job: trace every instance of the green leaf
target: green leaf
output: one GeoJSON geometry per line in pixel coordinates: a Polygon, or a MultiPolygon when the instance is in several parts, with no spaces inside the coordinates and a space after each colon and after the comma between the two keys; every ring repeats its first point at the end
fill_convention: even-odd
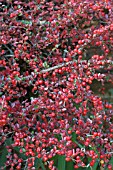
{"type": "Polygon", "coordinates": [[[46,20],[42,21],[40,21],[40,25],[44,25],[46,22],[46,20]]]}
{"type": "Polygon", "coordinates": [[[64,52],[67,53],[68,53],[67,49],[64,49],[64,52]]]}
{"type": "Polygon", "coordinates": [[[60,156],[59,154],[58,159],[58,170],[65,170],[66,161],[65,160],[65,156],[64,155],[60,156]]]}
{"type": "Polygon", "coordinates": [[[76,83],[77,79],[74,79],[74,86],[76,86],[76,83]]]}
{"type": "Polygon", "coordinates": [[[113,156],[112,156],[109,162],[109,163],[113,165],[113,156]]]}
{"type": "Polygon", "coordinates": [[[24,77],[23,76],[22,81],[25,81],[27,79],[24,77]]]}
{"type": "Polygon", "coordinates": [[[56,22],[57,27],[59,24],[59,22],[56,22]]]}
{"type": "Polygon", "coordinates": [[[35,98],[31,97],[30,97],[31,101],[35,98]]]}
{"type": "Polygon", "coordinates": [[[99,162],[97,160],[92,168],[94,169],[92,170],[97,170],[97,169],[99,162]]]}
{"type": "Polygon", "coordinates": [[[37,109],[38,107],[38,105],[34,105],[34,108],[37,109]]]}
{"type": "Polygon", "coordinates": [[[76,137],[76,133],[74,132],[72,132],[72,141],[76,143],[81,149],[85,147],[83,146],[79,143],[77,142],[76,137]]]}
{"type": "Polygon", "coordinates": [[[17,76],[15,76],[15,79],[18,81],[22,79],[17,76]]]}
{"type": "Polygon", "coordinates": [[[16,153],[17,153],[19,157],[25,160],[27,159],[27,155],[26,157],[24,153],[20,153],[20,148],[19,147],[15,147],[14,149],[16,153]]]}
{"type": "Polygon", "coordinates": [[[38,170],[40,167],[39,159],[37,158],[36,157],[34,164],[35,170],[38,170]]]}
{"type": "Polygon", "coordinates": [[[113,95],[113,88],[112,88],[108,90],[111,95],[113,95]]]}
{"type": "Polygon", "coordinates": [[[72,132],[72,142],[75,142],[77,137],[76,133],[74,132],[72,132]]]}
{"type": "Polygon", "coordinates": [[[55,46],[57,49],[60,45],[61,44],[56,44],[55,46]]]}
{"type": "MultiPolygon", "coordinates": [[[[81,167],[76,170],[91,170],[91,168],[89,167],[81,167]]],[[[92,170],[93,170],[93,169],[92,168],[92,170]]]]}
{"type": "Polygon", "coordinates": [[[56,47],[55,47],[51,50],[54,51],[56,50],[56,47]]]}
{"type": "Polygon", "coordinates": [[[54,161],[54,164],[57,168],[58,164],[58,156],[60,155],[56,155],[50,159],[54,161]]]}
{"type": "Polygon", "coordinates": [[[41,166],[42,170],[46,170],[44,165],[41,159],[37,159],[39,160],[40,168],[41,166]]]}
{"type": "Polygon", "coordinates": [[[81,149],[84,148],[81,144],[76,141],[75,142],[81,149]]]}
{"type": "Polygon", "coordinates": [[[8,153],[7,149],[5,148],[3,148],[1,152],[0,150],[1,154],[0,155],[0,167],[4,166],[5,163],[7,159],[6,157],[8,153]]]}
{"type": "Polygon", "coordinates": [[[0,92],[0,96],[2,96],[3,92],[0,92]]]}
{"type": "Polygon", "coordinates": [[[22,13],[19,13],[18,16],[22,16],[22,13]]]}
{"type": "Polygon", "coordinates": [[[32,24],[32,21],[25,20],[21,20],[22,23],[25,24],[29,24],[27,25],[32,24]]]}
{"type": "MultiPolygon", "coordinates": [[[[112,156],[109,162],[109,164],[111,164],[113,168],[113,156],[112,156]]],[[[108,170],[108,168],[105,169],[108,170]]]]}
{"type": "MultiPolygon", "coordinates": [[[[14,151],[18,154],[19,157],[25,160],[26,158],[27,160],[27,155],[26,157],[24,153],[20,153],[20,147],[14,147],[14,151]]],[[[13,142],[12,138],[8,138],[5,142],[8,147],[10,145],[13,144],[13,142]]],[[[24,148],[23,147],[23,149],[24,149],[24,148]]]]}
{"type": "Polygon", "coordinates": [[[20,4],[19,6],[18,4],[18,9],[21,8],[20,4]]]}
{"type": "Polygon", "coordinates": [[[60,141],[62,139],[61,134],[55,134],[55,138],[59,139],[57,140],[60,141]]]}
{"type": "Polygon", "coordinates": [[[19,61],[19,59],[18,58],[14,58],[14,60],[19,61]]]}
{"type": "Polygon", "coordinates": [[[6,145],[8,146],[12,144],[13,144],[13,142],[12,138],[8,138],[5,142],[6,145]]]}
{"type": "Polygon", "coordinates": [[[43,64],[44,68],[49,68],[49,66],[47,62],[45,61],[43,64]]]}
{"type": "Polygon", "coordinates": [[[66,163],[66,170],[74,170],[74,163],[71,161],[67,162],[66,163]]]}
{"type": "Polygon", "coordinates": [[[77,110],[78,109],[80,108],[80,104],[78,104],[74,102],[75,103],[73,103],[77,110]]]}
{"type": "Polygon", "coordinates": [[[34,58],[35,63],[37,61],[39,60],[36,58],[34,58]]]}
{"type": "Polygon", "coordinates": [[[43,31],[46,31],[46,27],[45,28],[44,26],[43,31]]]}

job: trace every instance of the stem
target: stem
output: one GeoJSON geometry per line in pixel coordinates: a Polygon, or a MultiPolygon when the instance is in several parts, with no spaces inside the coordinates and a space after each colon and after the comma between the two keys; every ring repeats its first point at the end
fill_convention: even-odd
{"type": "Polygon", "coordinates": [[[5,44],[3,44],[8,50],[12,55],[13,53],[13,51],[5,44]]]}

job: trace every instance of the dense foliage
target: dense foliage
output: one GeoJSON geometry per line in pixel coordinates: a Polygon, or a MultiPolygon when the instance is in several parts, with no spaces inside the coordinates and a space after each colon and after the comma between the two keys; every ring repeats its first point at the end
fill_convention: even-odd
{"type": "Polygon", "coordinates": [[[113,170],[113,108],[112,104],[106,100],[102,100],[102,98],[93,92],[92,84],[95,80],[101,82],[101,88],[103,94],[105,81],[113,86],[113,77],[112,73],[113,65],[113,0],[69,0],[55,0],[51,1],[47,0],[1,0],[0,3],[0,84],[1,91],[0,98],[0,169],[16,170],[36,170],[43,169],[60,170],[86,169],[90,170],[105,169],[113,170]]]}

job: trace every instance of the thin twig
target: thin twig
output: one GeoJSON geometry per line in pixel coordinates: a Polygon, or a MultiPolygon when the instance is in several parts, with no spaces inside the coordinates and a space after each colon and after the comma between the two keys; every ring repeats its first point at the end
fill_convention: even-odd
{"type": "Polygon", "coordinates": [[[5,44],[3,44],[8,50],[12,55],[13,53],[13,51],[5,44]]]}
{"type": "MultiPolygon", "coordinates": [[[[68,61],[70,62],[60,64],[47,69],[42,70],[39,72],[38,73],[38,74],[47,72],[60,68],[64,66],[66,66],[70,64],[72,64],[76,62],[77,63],[79,61],[75,60],[72,60],[74,61],[68,61]]],[[[80,64],[81,62],[81,64],[87,61],[88,60],[81,60],[80,64]]],[[[110,61],[110,64],[113,64],[113,61],[110,61]]],[[[88,63],[90,64],[89,60],[88,63]]]]}
{"type": "Polygon", "coordinates": [[[13,57],[15,55],[12,54],[8,54],[10,55],[3,55],[3,57],[13,57]]]}
{"type": "Polygon", "coordinates": [[[42,73],[48,72],[62,67],[67,65],[72,64],[75,62],[77,62],[77,60],[72,60],[74,61],[68,61],[70,62],[60,64],[47,69],[41,70],[39,73],[39,74],[42,73]]]}
{"type": "Polygon", "coordinates": [[[27,158],[25,165],[24,170],[26,170],[27,166],[27,162],[28,160],[27,158]]]}
{"type": "MultiPolygon", "coordinates": [[[[36,73],[37,75],[43,73],[49,72],[54,70],[57,69],[62,68],[60,67],[66,66],[70,64],[72,64],[76,62],[76,63],[79,61],[75,60],[72,60],[74,61],[68,61],[70,62],[60,64],[46,69],[44,69],[36,73]]],[[[30,75],[28,76],[22,77],[24,80],[24,78],[27,79],[35,77],[31,75],[30,75]]],[[[81,60],[80,62],[81,64],[87,61],[88,60],[81,60]]],[[[89,60],[88,62],[89,66],[91,63],[89,60]]],[[[110,61],[110,64],[113,64],[113,61],[110,61]]]]}

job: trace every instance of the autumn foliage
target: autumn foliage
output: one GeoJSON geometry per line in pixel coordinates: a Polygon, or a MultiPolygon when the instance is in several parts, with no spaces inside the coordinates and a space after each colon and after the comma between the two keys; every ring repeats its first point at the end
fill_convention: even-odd
{"type": "Polygon", "coordinates": [[[23,0],[14,1],[12,0],[0,0],[1,7],[0,12],[0,102],[0,161],[0,168],[4,170],[40,170],[38,169],[65,170],[66,166],[70,170],[82,168],[97,170],[96,169],[100,168],[112,170],[113,152],[113,107],[111,102],[102,99],[99,95],[95,94],[91,86],[95,80],[100,82],[104,94],[104,83],[109,81],[113,86],[113,74],[110,73],[113,69],[113,0],[78,0],[74,1],[58,0],[23,0]]]}

